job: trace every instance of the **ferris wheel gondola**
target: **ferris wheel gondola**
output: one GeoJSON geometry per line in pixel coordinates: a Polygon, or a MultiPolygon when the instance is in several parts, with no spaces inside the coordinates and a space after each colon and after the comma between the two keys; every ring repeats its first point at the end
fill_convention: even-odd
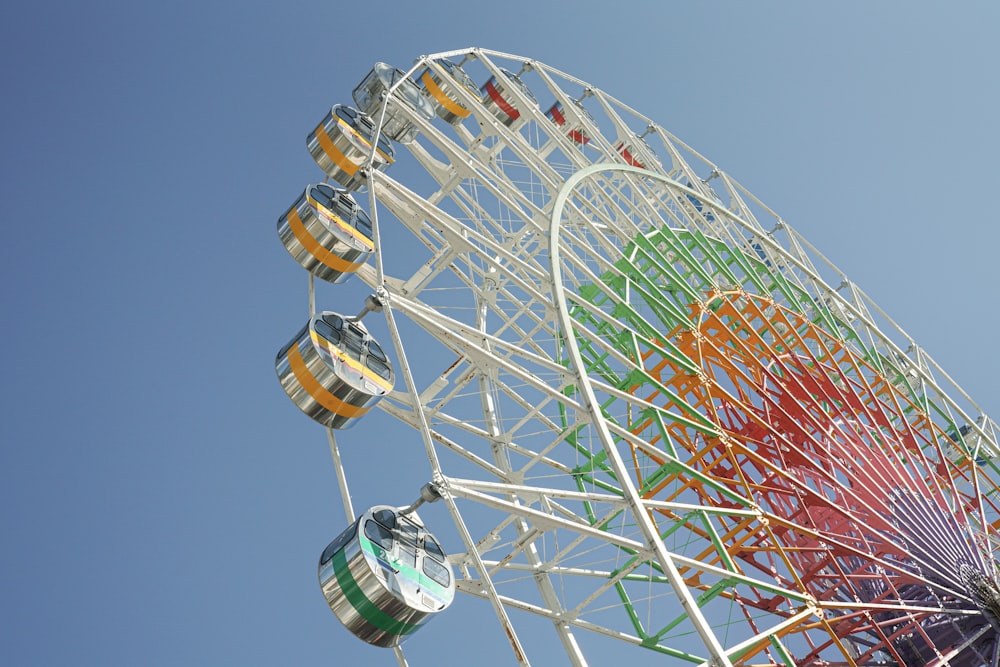
{"type": "Polygon", "coordinates": [[[359,172],[360,166],[368,160],[375,143],[373,169],[384,170],[395,161],[395,150],[386,137],[382,136],[375,138],[375,124],[367,114],[347,105],[335,104],[313,131],[307,135],[307,148],[319,167],[332,179],[347,190],[355,190],[364,186],[364,180],[359,172]]]}
{"type": "Polygon", "coordinates": [[[286,213],[278,219],[277,227],[278,235],[289,254],[304,268],[318,278],[333,283],[342,282],[365,263],[374,250],[371,221],[364,211],[346,191],[336,189],[326,184],[314,184],[308,186],[286,213]]]}
{"type": "Polygon", "coordinates": [[[531,90],[526,86],[518,75],[506,69],[501,68],[499,76],[493,74],[481,88],[483,107],[502,123],[506,126],[515,129],[521,125],[522,107],[528,108],[537,107],[537,102],[531,90]],[[521,105],[511,91],[515,90],[528,101],[528,105],[521,105]]]}
{"type": "Polygon", "coordinates": [[[372,118],[378,118],[383,98],[394,84],[399,84],[395,95],[390,97],[386,109],[386,115],[380,127],[381,134],[391,140],[405,144],[413,141],[418,132],[417,125],[408,117],[408,113],[428,121],[434,117],[435,113],[433,105],[423,94],[415,82],[406,76],[404,72],[379,61],[351,94],[358,108],[372,118]]]}
{"type": "Polygon", "coordinates": [[[383,647],[397,646],[418,631],[427,621],[450,605],[455,595],[455,578],[442,548],[414,511],[382,505],[370,508],[328,545],[320,557],[318,573],[320,586],[330,608],[349,632],[372,645],[383,647]]]}
{"type": "Polygon", "coordinates": [[[278,352],[275,361],[275,369],[282,387],[291,400],[310,418],[333,429],[348,428],[365,415],[392,389],[394,378],[392,366],[382,348],[360,320],[329,311],[316,314],[299,333],[278,352]]]}
{"type": "Polygon", "coordinates": [[[435,109],[436,114],[446,122],[453,125],[458,123],[469,116],[471,112],[456,99],[456,90],[460,88],[465,90],[466,94],[479,95],[479,91],[475,84],[460,66],[447,59],[429,62],[427,67],[419,76],[419,82],[435,109]]]}
{"type": "MultiPolygon", "coordinates": [[[[567,135],[575,142],[579,144],[584,144],[589,143],[590,139],[584,126],[580,123],[575,123],[571,122],[567,127],[567,135]]],[[[546,113],[546,116],[559,126],[566,126],[567,120],[562,103],[555,101],[546,113]]],[[[593,117],[580,102],[574,101],[573,106],[575,111],[582,119],[586,119],[592,123],[596,122],[593,117]]]]}

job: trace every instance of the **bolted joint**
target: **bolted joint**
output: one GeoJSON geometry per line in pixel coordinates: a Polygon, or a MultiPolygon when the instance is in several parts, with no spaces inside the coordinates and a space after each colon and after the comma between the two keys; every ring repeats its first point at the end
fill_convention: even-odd
{"type": "Polygon", "coordinates": [[[435,502],[443,497],[442,496],[439,487],[433,482],[428,482],[421,487],[420,494],[421,498],[426,502],[435,502]]]}
{"type": "Polygon", "coordinates": [[[377,294],[373,294],[366,297],[363,309],[355,316],[354,320],[360,320],[370,312],[381,312],[383,309],[383,301],[377,294]]]}
{"type": "Polygon", "coordinates": [[[409,506],[401,511],[400,514],[404,515],[412,513],[419,507],[426,502],[435,502],[443,497],[436,483],[432,482],[427,482],[421,488],[420,493],[420,497],[409,506]]]}

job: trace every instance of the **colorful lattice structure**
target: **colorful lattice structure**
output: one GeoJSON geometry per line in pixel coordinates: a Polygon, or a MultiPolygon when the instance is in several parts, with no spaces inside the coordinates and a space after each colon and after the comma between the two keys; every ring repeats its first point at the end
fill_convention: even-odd
{"type": "Polygon", "coordinates": [[[707,597],[726,594],[738,600],[752,623],[754,610],[793,614],[796,603],[814,605],[823,614],[783,627],[776,638],[801,633],[810,650],[796,655],[793,664],[826,664],[821,657],[834,644],[859,664],[926,665],[938,659],[969,667],[993,663],[1000,626],[1000,605],[989,536],[998,526],[996,477],[976,473],[993,462],[960,454],[955,430],[948,432],[931,418],[941,410],[916,396],[894,364],[864,348],[854,330],[786,283],[761,257],[735,251],[712,239],[679,230],[662,230],[637,238],[602,281],[577,290],[588,302],[575,308],[574,315],[635,365],[624,375],[607,363],[608,350],[580,336],[589,370],[645,404],[658,407],[629,414],[623,425],[648,445],[631,447],[636,486],[644,499],[677,502],[695,497],[702,506],[753,510],[754,515],[716,516],[702,526],[672,511],[658,510],[653,517],[666,535],[684,529],[712,541],[695,559],[738,574],[751,570],[773,578],[781,592],[754,585],[748,592],[699,584],[696,573],[687,581],[707,597]],[[594,308],[617,314],[618,322],[595,317],[594,308]],[[816,642],[816,627],[825,627],[826,640],[816,642]],[[741,288],[718,290],[719,279],[741,288]]]}

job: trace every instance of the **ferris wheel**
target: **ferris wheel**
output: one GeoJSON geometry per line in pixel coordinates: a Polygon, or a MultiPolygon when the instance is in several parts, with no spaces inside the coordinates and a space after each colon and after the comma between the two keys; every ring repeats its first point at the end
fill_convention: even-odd
{"type": "Polygon", "coordinates": [[[310,185],[277,224],[282,243],[311,277],[336,284],[353,274],[373,295],[355,307],[311,312],[306,326],[277,354],[276,369],[287,394],[307,415],[326,426],[349,527],[322,552],[319,580],[331,609],[362,640],[396,650],[426,622],[445,623],[454,594],[475,596],[491,606],[519,664],[531,664],[511,616],[549,625],[573,665],[588,664],[582,635],[595,635],[691,665],[868,665],[981,667],[1000,661],[1000,588],[997,583],[1000,476],[997,426],[902,329],[794,229],[727,174],[651,120],[586,82],[530,59],[476,48],[421,57],[407,72],[379,62],[353,92],[355,105],[336,104],[306,140],[327,181],[310,185]],[[361,419],[399,419],[424,444],[411,463],[426,459],[429,482],[406,499],[354,513],[335,432],[361,419]],[[424,501],[445,503],[461,543],[441,545],[415,511],[424,501]],[[425,253],[402,272],[382,262],[382,249],[403,233],[413,237],[425,253]],[[362,321],[378,312],[392,340],[377,341],[362,321]],[[395,180],[395,169],[405,161],[412,181],[395,180]]]}

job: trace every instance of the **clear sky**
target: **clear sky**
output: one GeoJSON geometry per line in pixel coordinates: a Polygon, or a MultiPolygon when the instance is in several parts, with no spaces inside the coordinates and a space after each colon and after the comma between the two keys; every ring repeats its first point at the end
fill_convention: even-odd
{"type": "MultiPolygon", "coordinates": [[[[305,135],[333,102],[349,102],[351,90],[376,60],[406,67],[420,55],[473,45],[528,56],[589,81],[652,118],[725,169],[806,236],[897,320],[994,419],[999,415],[996,296],[998,100],[1000,6],[994,2],[536,2],[151,2],[6,2],[0,10],[0,118],[5,135],[0,156],[0,219],[7,231],[0,247],[0,295],[8,357],[1,387],[0,455],[2,662],[13,665],[219,665],[396,664],[391,653],[368,647],[346,633],[326,608],[316,582],[316,558],[344,521],[323,431],[293,408],[274,378],[273,354],[306,319],[305,274],[288,257],[274,233],[275,220],[319,173],[304,147],[305,135]]],[[[412,665],[507,665],[514,661],[487,605],[464,598],[405,646],[412,665]]],[[[393,474],[373,468],[373,460],[414,460],[419,442],[376,417],[341,438],[358,505],[411,500],[387,495],[393,474]]],[[[563,663],[554,633],[524,631],[534,665],[563,663]]]]}

